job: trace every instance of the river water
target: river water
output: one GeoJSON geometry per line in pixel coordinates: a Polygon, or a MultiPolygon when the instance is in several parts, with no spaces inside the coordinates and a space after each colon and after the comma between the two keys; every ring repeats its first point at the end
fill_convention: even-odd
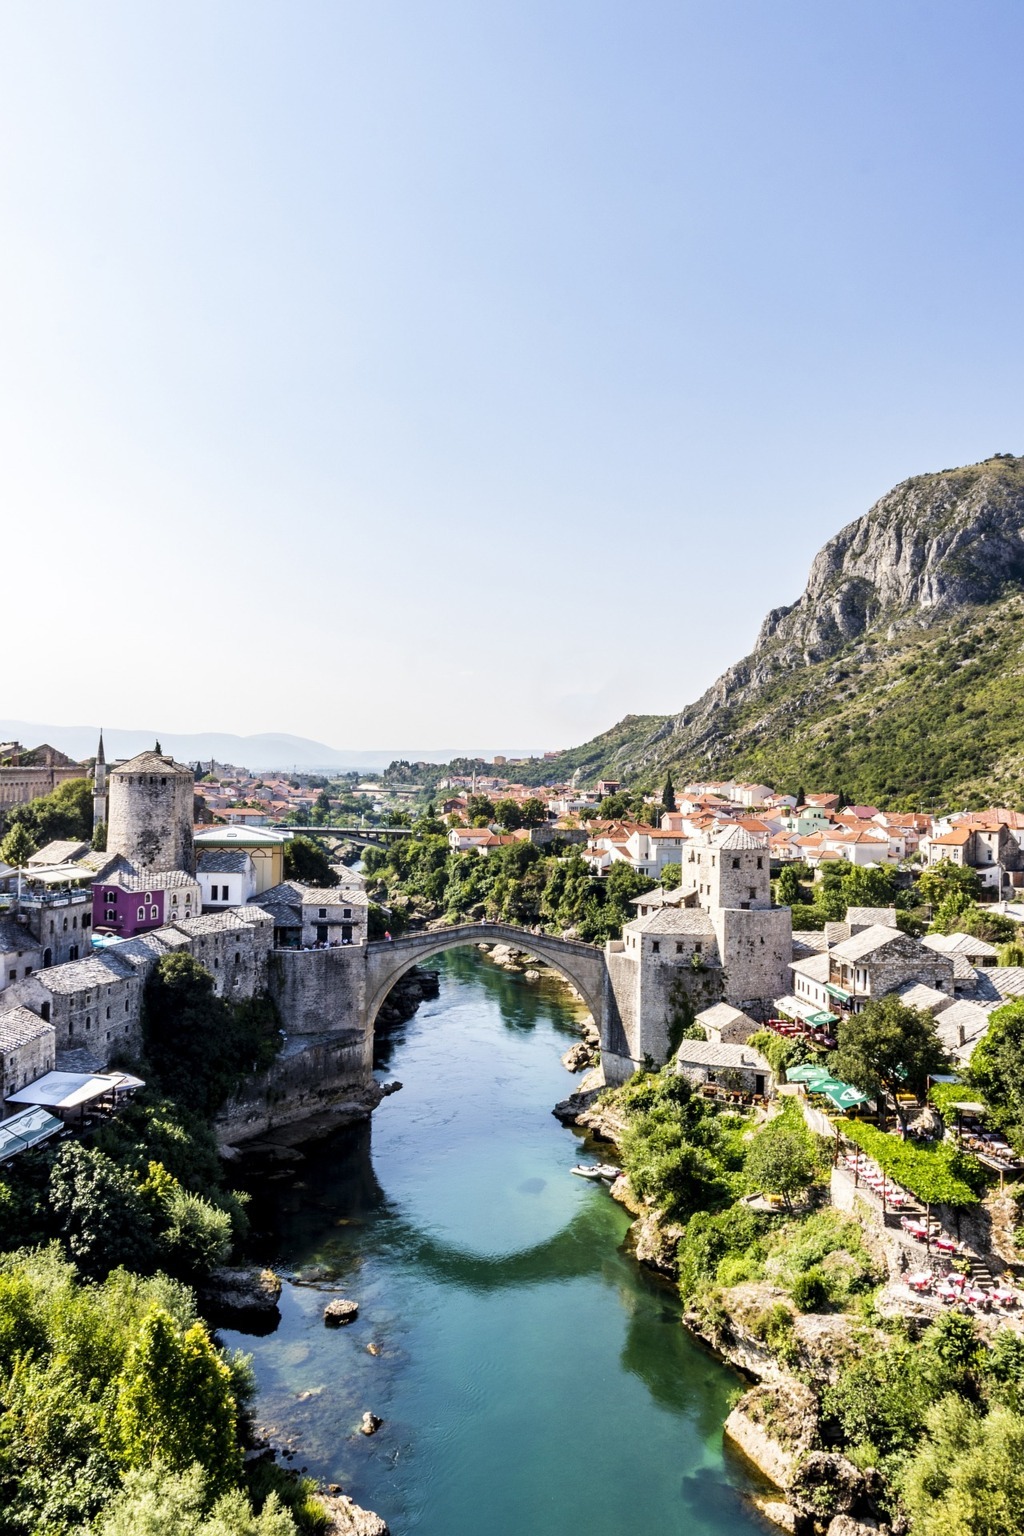
{"type": "Polygon", "coordinates": [[[629,1220],[602,1188],[569,1174],[582,1145],[549,1111],[572,1087],[558,1057],[576,1038],[564,990],[502,971],[474,951],[459,949],[439,960],[441,992],[381,1047],[381,1071],[405,1085],[378,1108],[371,1123],[308,1149],[303,1164],[253,1183],[254,1248],[260,1260],[297,1279],[284,1285],[281,1326],[264,1339],[226,1333],[224,1341],[252,1351],[259,1389],[258,1417],[276,1442],[300,1447],[294,1463],[383,1515],[398,1536],[620,1536],[637,1528],[649,1536],[743,1536],[763,1528],[741,1498],[747,1473],[723,1455],[721,1427],[739,1379],[688,1338],[672,1292],[643,1273],[620,1249],[629,1220]],[[337,1293],[360,1302],[359,1320],[339,1331],[324,1328],[322,1306],[337,1293]],[[367,1408],[385,1421],[372,1439],[357,1432],[367,1408]]]}

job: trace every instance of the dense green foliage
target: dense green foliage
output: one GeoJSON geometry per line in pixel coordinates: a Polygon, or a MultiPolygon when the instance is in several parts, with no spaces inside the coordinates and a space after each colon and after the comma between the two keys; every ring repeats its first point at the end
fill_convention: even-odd
{"type": "Polygon", "coordinates": [[[50,794],[5,809],[0,815],[0,830],[23,826],[37,849],[56,839],[90,842],[93,829],[93,786],[91,778],[67,780],[50,794]]]}
{"type": "Polygon", "coordinates": [[[224,1356],[196,1316],[191,1295],[184,1287],[161,1276],[146,1280],[117,1269],[101,1284],[84,1284],[55,1248],[0,1257],[0,1536],[53,1536],[65,1532],[167,1532],[195,1529],[205,1536],[291,1536],[296,1526],[273,1501],[264,1524],[255,1522],[243,1479],[242,1449],[252,1382],[245,1360],[224,1356]],[[190,1524],[155,1523],[159,1505],[173,1502],[169,1473],[181,1472],[191,1493],[190,1524]],[[225,1524],[214,1524],[212,1513],[221,1497],[225,1524]],[[146,1517],[133,1524],[136,1498],[146,1517]],[[150,1468],[141,1478],[130,1474],[137,1468],[150,1468]]]}
{"type": "Polygon", "coordinates": [[[977,1203],[985,1182],[984,1173],[976,1158],[945,1141],[920,1146],[885,1133],[866,1122],[844,1119],[841,1132],[876,1162],[883,1172],[924,1203],[966,1207],[977,1203]]]}
{"type": "Polygon", "coordinates": [[[635,1191],[669,1217],[680,1219],[730,1198],[738,1187],[743,1155],[740,1134],[744,1124],[742,1117],[721,1115],[691,1087],[687,1079],[668,1068],[659,1073],[639,1073],[614,1094],[614,1102],[627,1112],[627,1127],[620,1144],[623,1166],[635,1191]]]}
{"type": "Polygon", "coordinates": [[[213,1115],[245,1074],[269,1067],[280,1047],[279,1021],[270,998],[258,997],[233,1004],[216,996],[213,976],[188,953],[177,952],[161,956],[147,978],[143,1011],[143,1041],[148,1069],[157,1086],[185,1107],[213,1115]]]}
{"type": "MultiPolygon", "coordinates": [[[[990,1106],[990,1120],[1002,1128],[1018,1151],[1024,1153],[1024,999],[1015,999],[991,1013],[988,1028],[972,1054],[968,1076],[972,1089],[977,1089],[990,1106]]],[[[969,1100],[976,1095],[966,1090],[962,1096],[969,1100]]]]}
{"type": "Polygon", "coordinates": [[[313,838],[295,833],[284,846],[284,869],[286,877],[316,887],[332,887],[337,885],[339,878],[332,866],[329,857],[320,843],[313,838]]]}
{"type": "Polygon", "coordinates": [[[404,839],[387,850],[368,848],[364,864],[372,895],[398,913],[405,911],[426,917],[445,916],[451,922],[482,918],[560,933],[571,928],[579,938],[595,943],[620,936],[622,924],[635,916],[632,899],[653,887],[653,882],[623,863],[616,863],[605,878],[596,878],[575,850],[548,851],[522,840],[482,854],[475,851],[451,852],[445,836],[430,834],[404,839]]]}
{"type": "Polygon", "coordinates": [[[751,1188],[756,1191],[781,1196],[790,1204],[792,1196],[808,1189],[818,1170],[818,1160],[815,1147],[796,1102],[790,1099],[784,1106],[782,1112],[774,1117],[754,1135],[746,1152],[745,1171],[751,1188]]]}

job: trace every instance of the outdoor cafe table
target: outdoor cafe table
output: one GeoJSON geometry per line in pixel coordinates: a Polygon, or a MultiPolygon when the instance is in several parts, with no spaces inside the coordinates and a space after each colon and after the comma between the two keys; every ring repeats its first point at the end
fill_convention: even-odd
{"type": "Polygon", "coordinates": [[[992,1299],[1001,1305],[1008,1306],[1016,1305],[1019,1299],[1016,1293],[1003,1287],[995,1286],[991,1293],[992,1299]]]}
{"type": "Polygon", "coordinates": [[[945,1253],[956,1253],[958,1250],[958,1245],[955,1240],[942,1236],[934,1238],[935,1246],[938,1251],[945,1253]]]}

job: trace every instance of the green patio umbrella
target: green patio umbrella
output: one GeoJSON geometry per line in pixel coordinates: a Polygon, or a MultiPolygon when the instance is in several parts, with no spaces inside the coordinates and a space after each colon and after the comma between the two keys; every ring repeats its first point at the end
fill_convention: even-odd
{"type": "Polygon", "coordinates": [[[822,1076],[826,1077],[830,1076],[826,1069],[819,1064],[805,1062],[799,1065],[786,1068],[787,1082],[808,1082],[812,1079],[822,1076]]]}
{"type": "Polygon", "coordinates": [[[852,1086],[839,1083],[831,1083],[827,1086],[822,1086],[819,1090],[841,1110],[851,1109],[870,1100],[870,1096],[861,1092],[852,1086]]]}

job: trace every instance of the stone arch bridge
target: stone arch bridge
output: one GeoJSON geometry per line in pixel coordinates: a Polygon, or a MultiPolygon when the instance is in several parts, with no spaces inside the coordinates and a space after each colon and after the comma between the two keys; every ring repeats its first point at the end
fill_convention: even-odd
{"type": "Polygon", "coordinates": [[[402,936],[392,941],[371,942],[363,946],[365,958],[365,1023],[371,1032],[380,1008],[395,983],[412,967],[437,954],[456,947],[503,943],[528,953],[554,968],[578,990],[590,1012],[601,1037],[602,1048],[618,1052],[618,1032],[614,1041],[610,1037],[612,1023],[619,1020],[603,950],[581,942],[535,934],[521,928],[499,923],[480,922],[402,936]]]}

